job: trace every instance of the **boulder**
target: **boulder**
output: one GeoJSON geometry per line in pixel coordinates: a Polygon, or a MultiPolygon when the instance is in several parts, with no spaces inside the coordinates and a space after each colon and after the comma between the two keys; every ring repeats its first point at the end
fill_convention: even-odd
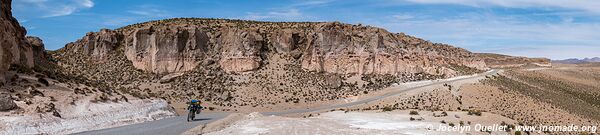
{"type": "Polygon", "coordinates": [[[7,111],[12,110],[18,108],[18,107],[14,102],[12,98],[11,99],[10,94],[2,93],[0,93],[0,111],[7,111]]]}

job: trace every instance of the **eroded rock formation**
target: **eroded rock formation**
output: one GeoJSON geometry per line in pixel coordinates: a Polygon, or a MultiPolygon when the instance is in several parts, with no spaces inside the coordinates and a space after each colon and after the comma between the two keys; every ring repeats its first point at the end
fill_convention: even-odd
{"type": "Polygon", "coordinates": [[[160,28],[148,27],[138,29],[126,35],[126,39],[125,54],[129,60],[131,60],[136,68],[157,73],[166,73],[182,71],[188,71],[194,68],[202,60],[209,39],[206,33],[198,28],[190,27],[170,27],[160,28]]]}
{"type": "Polygon", "coordinates": [[[38,37],[31,36],[27,36],[26,38],[27,42],[31,47],[32,49],[32,53],[33,57],[34,65],[38,65],[46,63],[48,59],[43,41],[38,37]]]}
{"type": "MultiPolygon", "coordinates": [[[[40,50],[40,47],[32,47],[26,38],[26,31],[18,22],[12,15],[11,8],[11,0],[1,0],[0,7],[0,38],[0,81],[4,81],[4,74],[9,68],[13,64],[15,64],[30,68],[34,66],[34,50],[40,50]]],[[[43,54],[43,44],[41,50],[43,54]]],[[[39,43],[35,43],[33,44],[39,45],[39,43]]]]}
{"type": "Polygon", "coordinates": [[[267,55],[286,55],[298,60],[298,64],[306,71],[323,72],[345,74],[377,74],[406,75],[420,73],[450,77],[459,74],[457,67],[466,67],[476,69],[486,69],[485,63],[466,50],[442,44],[436,44],[406,35],[398,33],[391,33],[381,28],[344,24],[336,22],[327,23],[313,22],[283,23],[209,19],[170,19],[133,25],[115,30],[105,30],[89,33],[81,40],[69,44],[64,50],[80,51],[88,56],[91,61],[102,62],[103,56],[111,54],[121,47],[127,58],[138,69],[155,73],[168,73],[189,71],[201,65],[206,60],[215,60],[223,71],[237,73],[253,71],[260,68],[264,64],[269,62],[267,55]]]}

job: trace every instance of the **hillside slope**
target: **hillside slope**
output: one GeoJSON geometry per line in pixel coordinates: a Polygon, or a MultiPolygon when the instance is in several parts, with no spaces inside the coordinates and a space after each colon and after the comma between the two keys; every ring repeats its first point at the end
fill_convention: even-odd
{"type": "Polygon", "coordinates": [[[485,63],[469,51],[447,45],[434,43],[399,33],[391,33],[381,28],[344,24],[336,22],[264,22],[233,20],[187,18],[177,18],[136,24],[113,30],[104,29],[98,32],[90,32],[78,41],[70,43],[51,54],[68,72],[105,84],[109,87],[143,97],[159,97],[176,101],[192,98],[197,98],[215,101],[215,104],[226,107],[275,105],[276,104],[334,100],[383,88],[393,83],[426,79],[444,78],[477,72],[486,69],[485,63]]]}
{"type": "Polygon", "coordinates": [[[514,67],[533,66],[551,66],[551,62],[550,59],[544,58],[533,58],[514,56],[490,53],[476,53],[477,57],[479,57],[484,60],[487,65],[491,68],[507,68],[514,67]]]}

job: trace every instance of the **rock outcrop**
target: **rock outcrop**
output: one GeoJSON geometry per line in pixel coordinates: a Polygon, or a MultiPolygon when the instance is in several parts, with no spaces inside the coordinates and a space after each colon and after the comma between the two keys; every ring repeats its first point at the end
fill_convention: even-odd
{"type": "Polygon", "coordinates": [[[392,34],[381,28],[369,27],[360,27],[335,23],[324,23],[319,25],[315,33],[310,33],[306,36],[308,41],[304,53],[302,61],[302,67],[307,70],[312,71],[323,71],[332,73],[349,74],[387,74],[396,75],[403,74],[424,73],[438,75],[453,76],[457,74],[454,70],[450,69],[447,65],[452,64],[469,66],[475,68],[483,69],[486,65],[471,56],[468,51],[440,44],[435,44],[401,34],[392,34]]]}
{"type": "Polygon", "coordinates": [[[33,57],[34,65],[39,65],[44,64],[48,62],[48,58],[46,53],[45,46],[42,40],[38,37],[31,36],[27,36],[26,38],[27,42],[31,47],[32,49],[32,53],[33,57]]]}
{"type": "Polygon", "coordinates": [[[205,32],[197,28],[191,27],[170,27],[160,28],[149,27],[137,29],[130,34],[126,34],[126,39],[125,54],[129,60],[131,60],[136,68],[157,73],[169,73],[181,71],[189,71],[199,64],[204,56],[209,38],[205,32]]]}
{"type": "Polygon", "coordinates": [[[0,93],[0,111],[7,111],[12,110],[16,108],[18,108],[18,107],[14,102],[12,98],[11,99],[10,94],[2,93],[0,93]]]}
{"type": "Polygon", "coordinates": [[[380,28],[331,22],[263,22],[219,19],[177,18],[136,24],[113,30],[104,29],[98,32],[91,32],[78,41],[67,44],[64,48],[49,53],[67,75],[80,77],[83,83],[100,86],[99,90],[113,90],[141,98],[156,97],[176,102],[186,99],[201,98],[223,107],[255,107],[265,105],[306,103],[341,99],[383,89],[395,83],[402,82],[436,79],[481,72],[486,68],[485,63],[469,51],[443,44],[434,43],[400,33],[392,33],[380,28]]]}
{"type": "Polygon", "coordinates": [[[243,72],[258,69],[262,61],[260,57],[261,50],[264,46],[264,41],[262,36],[254,31],[247,30],[233,29],[226,29],[222,34],[219,42],[221,46],[220,51],[221,55],[221,59],[219,62],[221,68],[227,72],[243,72]]]}
{"type": "Polygon", "coordinates": [[[116,32],[107,29],[103,29],[99,32],[95,33],[91,32],[87,33],[85,37],[73,43],[66,44],[69,46],[74,46],[73,51],[81,52],[82,53],[88,55],[91,61],[101,61],[106,59],[108,55],[115,53],[115,47],[119,45],[122,41],[122,35],[116,32]]]}
{"type": "Polygon", "coordinates": [[[485,63],[466,50],[446,45],[433,43],[403,34],[391,33],[381,28],[344,24],[336,22],[325,23],[317,22],[281,23],[209,19],[170,19],[133,25],[115,30],[105,30],[89,33],[82,39],[67,45],[63,50],[85,53],[93,61],[102,63],[104,56],[113,54],[120,46],[129,61],[138,69],[155,73],[169,73],[190,71],[200,65],[207,60],[216,60],[223,72],[239,73],[257,70],[264,64],[269,62],[267,55],[285,55],[297,60],[299,65],[306,71],[323,72],[343,74],[374,74],[407,75],[421,73],[448,77],[459,74],[458,66],[476,69],[486,69],[485,63]]]}
{"type": "Polygon", "coordinates": [[[487,53],[476,53],[477,57],[479,57],[484,60],[487,65],[492,68],[502,68],[519,67],[528,65],[537,66],[551,66],[551,60],[546,58],[531,58],[525,57],[511,56],[499,54],[487,53]]]}
{"type": "Polygon", "coordinates": [[[4,73],[9,69],[10,65],[15,64],[21,65],[30,68],[34,66],[34,55],[33,48],[25,37],[26,31],[18,22],[12,15],[11,8],[11,0],[1,0],[0,7],[0,37],[2,37],[0,40],[0,81],[4,80],[4,73]]]}

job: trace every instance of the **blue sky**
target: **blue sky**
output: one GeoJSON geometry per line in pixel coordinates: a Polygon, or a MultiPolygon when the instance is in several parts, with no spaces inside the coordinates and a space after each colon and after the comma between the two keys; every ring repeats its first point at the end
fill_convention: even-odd
{"type": "Polygon", "coordinates": [[[62,47],[67,43],[77,40],[89,32],[97,31],[102,28],[114,29],[130,24],[160,19],[179,17],[199,17],[241,19],[269,21],[339,21],[347,23],[368,25],[382,27],[392,32],[401,32],[435,42],[450,44],[476,52],[490,52],[521,56],[542,57],[557,59],[591,57],[600,56],[600,1],[595,0],[434,0],[294,0],[152,0],[13,0],[13,14],[28,31],[29,35],[41,37],[44,41],[47,49],[54,50],[62,47]]]}

